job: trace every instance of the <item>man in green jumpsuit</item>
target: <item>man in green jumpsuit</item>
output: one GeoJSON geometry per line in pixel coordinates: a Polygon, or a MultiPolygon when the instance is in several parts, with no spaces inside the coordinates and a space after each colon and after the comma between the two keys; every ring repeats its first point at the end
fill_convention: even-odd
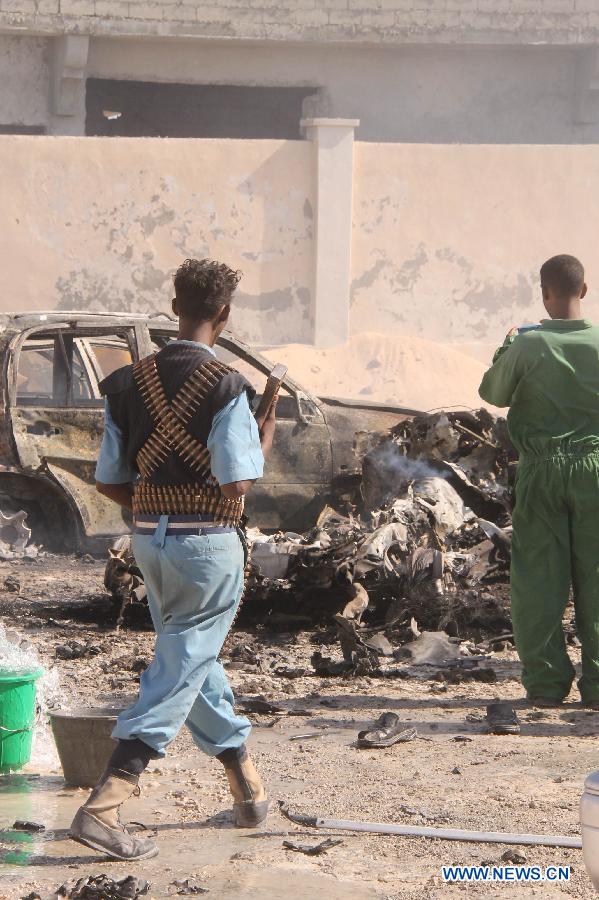
{"type": "Polygon", "coordinates": [[[550,317],[533,330],[512,329],[483,379],[479,396],[497,407],[509,406],[508,423],[511,439],[519,453],[514,515],[511,579],[512,614],[516,645],[523,667],[523,683],[530,701],[541,706],[559,705],[569,693],[576,673],[566,650],[562,619],[572,586],[575,605],[577,628],[582,647],[582,676],[579,682],[582,703],[599,709],[599,328],[581,317],[581,301],[587,293],[582,264],[572,256],[562,255],[549,259],[541,268],[541,283],[544,306],[550,317]]]}

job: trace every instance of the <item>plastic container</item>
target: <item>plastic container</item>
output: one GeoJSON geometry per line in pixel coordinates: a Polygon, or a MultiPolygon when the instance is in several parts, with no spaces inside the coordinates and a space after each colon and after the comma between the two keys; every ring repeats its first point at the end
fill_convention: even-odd
{"type": "Polygon", "coordinates": [[[595,771],[586,777],[584,791],[581,802],[581,809],[580,813],[584,861],[587,871],[596,890],[599,891],[599,771],[595,771]]]}
{"type": "Polygon", "coordinates": [[[51,725],[65,780],[68,784],[81,787],[94,787],[103,773],[117,743],[110,737],[121,709],[101,708],[80,708],[68,711],[51,711],[50,716],[51,725]]]}
{"type": "Polygon", "coordinates": [[[32,740],[36,716],[36,680],[43,674],[40,669],[30,673],[22,674],[0,673],[0,774],[5,774],[20,769],[30,760],[32,740]]]}

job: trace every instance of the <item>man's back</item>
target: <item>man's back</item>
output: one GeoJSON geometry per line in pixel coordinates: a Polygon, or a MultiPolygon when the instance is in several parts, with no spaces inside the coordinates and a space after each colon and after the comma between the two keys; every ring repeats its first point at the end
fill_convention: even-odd
{"type": "Polygon", "coordinates": [[[511,438],[521,455],[548,456],[585,453],[599,451],[599,329],[587,320],[547,320],[536,330],[517,336],[498,358],[483,380],[480,393],[484,400],[499,406],[510,406],[508,421],[511,438]]]}

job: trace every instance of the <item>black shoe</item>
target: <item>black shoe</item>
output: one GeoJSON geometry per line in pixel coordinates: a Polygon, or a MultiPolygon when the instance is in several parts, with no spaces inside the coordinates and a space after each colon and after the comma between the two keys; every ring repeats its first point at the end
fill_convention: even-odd
{"type": "Polygon", "coordinates": [[[486,716],[490,733],[501,735],[516,735],[520,734],[520,724],[514,708],[510,702],[497,702],[488,705],[486,716]]]}

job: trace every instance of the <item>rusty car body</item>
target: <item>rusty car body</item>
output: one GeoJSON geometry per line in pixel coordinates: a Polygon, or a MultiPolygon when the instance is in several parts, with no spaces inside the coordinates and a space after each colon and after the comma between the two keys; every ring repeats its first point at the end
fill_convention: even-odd
{"type": "MultiPolygon", "coordinates": [[[[94,472],[103,432],[103,401],[97,384],[114,369],[152,353],[177,336],[177,324],[166,316],[61,311],[37,312],[0,315],[1,414],[0,423],[0,509],[5,512],[26,509],[31,526],[47,546],[58,543],[83,550],[105,549],[107,543],[130,529],[129,515],[95,491],[94,472]]],[[[358,432],[382,432],[414,412],[410,410],[314,396],[294,380],[290,372],[284,382],[278,409],[278,430],[265,477],[254,486],[247,505],[251,524],[266,530],[302,530],[312,525],[335,484],[360,473],[360,460],[355,447],[358,432]]],[[[219,357],[242,372],[260,393],[273,363],[225,331],[216,348],[219,357]]]]}

